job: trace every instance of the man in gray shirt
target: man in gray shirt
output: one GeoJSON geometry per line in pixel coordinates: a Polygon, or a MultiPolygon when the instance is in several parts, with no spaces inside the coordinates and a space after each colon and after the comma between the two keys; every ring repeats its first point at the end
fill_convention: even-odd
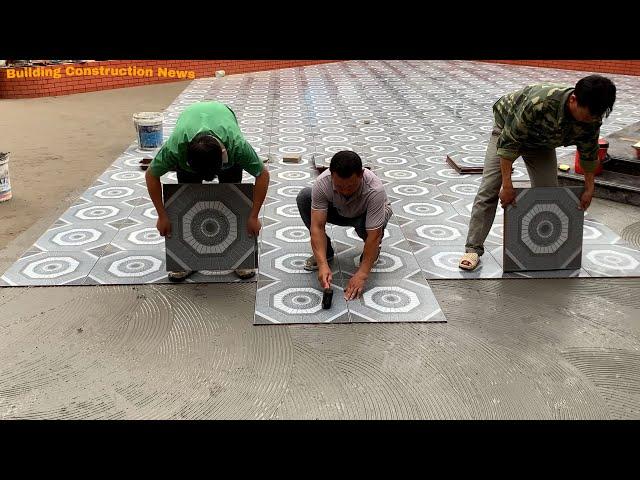
{"type": "Polygon", "coordinates": [[[378,258],[385,227],[392,214],[391,206],[381,181],[373,172],[363,169],[361,158],[353,151],[340,151],[332,157],[329,168],[319,175],[312,188],[308,187],[300,191],[297,197],[297,205],[303,221],[310,231],[313,255],[307,260],[304,268],[311,271],[318,270],[318,277],[322,288],[329,288],[332,280],[332,273],[328,263],[333,260],[334,252],[330,238],[326,235],[325,226],[327,222],[336,225],[354,227],[357,234],[365,243],[358,270],[350,280],[345,290],[345,300],[357,299],[363,292],[365,283],[373,266],[378,258]]]}

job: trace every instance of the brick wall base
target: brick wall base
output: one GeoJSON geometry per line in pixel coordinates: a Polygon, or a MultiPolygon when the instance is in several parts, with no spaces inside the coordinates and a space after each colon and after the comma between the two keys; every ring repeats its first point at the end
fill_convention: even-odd
{"type": "Polygon", "coordinates": [[[640,60],[483,60],[484,62],[529,66],[551,68],[573,70],[577,70],[595,73],[610,73],[628,75],[640,76],[640,60]]]}
{"type": "Polygon", "coordinates": [[[224,70],[226,75],[295,67],[334,62],[330,60],[133,60],[119,61],[113,60],[95,62],[37,67],[13,68],[16,78],[8,78],[11,73],[8,68],[0,68],[0,99],[10,99],[54,96],[152,84],[188,80],[195,78],[215,76],[215,71],[224,70]],[[110,70],[101,75],[100,67],[110,70]],[[115,76],[110,69],[117,69],[115,76]]]}

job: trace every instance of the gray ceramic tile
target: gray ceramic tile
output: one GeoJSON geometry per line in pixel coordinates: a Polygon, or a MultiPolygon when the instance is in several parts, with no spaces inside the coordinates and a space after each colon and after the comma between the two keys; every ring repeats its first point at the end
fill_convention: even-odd
{"type": "Polygon", "coordinates": [[[582,187],[547,187],[532,189],[516,189],[516,207],[508,206],[505,212],[504,245],[503,267],[505,271],[576,270],[580,268],[584,214],[579,208],[582,187]]]}
{"type": "MultiPolygon", "coordinates": [[[[261,274],[265,275],[274,280],[295,282],[294,278],[317,278],[317,272],[304,270],[305,261],[313,254],[310,243],[289,244],[281,247],[282,246],[261,241],[259,260],[259,270],[261,274]]],[[[338,259],[334,259],[330,264],[334,276],[337,280],[341,277],[338,259]]]]}
{"type": "Polygon", "coordinates": [[[84,283],[85,285],[108,284],[168,283],[164,252],[151,250],[129,250],[103,256],[95,263],[84,283]]]}
{"type": "Polygon", "coordinates": [[[126,204],[114,205],[95,205],[89,202],[85,204],[70,207],[59,219],[79,227],[92,222],[103,222],[104,224],[127,218],[135,207],[126,204]]]}
{"type": "Polygon", "coordinates": [[[151,250],[159,252],[164,252],[165,243],[165,239],[161,237],[154,223],[152,224],[147,224],[132,226],[119,231],[111,243],[118,248],[125,250],[151,250]]]}
{"type": "Polygon", "coordinates": [[[51,251],[27,256],[14,263],[1,277],[9,286],[42,286],[65,285],[81,285],[99,258],[89,252],[79,251],[51,251]]]}
{"type": "MultiPolygon", "coordinates": [[[[246,184],[221,184],[213,185],[184,184],[180,185],[167,185],[163,191],[165,205],[172,224],[172,236],[166,239],[167,270],[204,270],[208,271],[229,270],[240,268],[256,268],[257,251],[255,238],[248,237],[247,229],[247,221],[252,205],[253,186],[246,184]]],[[[147,234],[152,235],[151,230],[144,230],[147,234]]]]}
{"type": "Polygon", "coordinates": [[[270,217],[265,214],[262,220],[263,227],[261,231],[261,238],[273,243],[283,246],[299,244],[310,244],[310,235],[309,231],[301,220],[276,218],[270,217]]]}
{"type": "Polygon", "coordinates": [[[609,244],[626,245],[627,243],[617,234],[607,226],[600,222],[589,218],[590,217],[585,215],[583,229],[583,245],[598,245],[609,244]]]}
{"type": "Polygon", "coordinates": [[[416,221],[420,223],[434,223],[444,219],[458,216],[459,214],[451,204],[433,199],[428,195],[425,197],[401,197],[399,202],[393,204],[393,211],[399,215],[416,221]]]}
{"type": "Polygon", "coordinates": [[[475,270],[470,272],[459,268],[459,261],[465,251],[464,244],[458,245],[433,246],[414,253],[415,256],[426,278],[431,279],[468,279],[491,278],[498,278],[502,276],[503,272],[501,267],[492,256],[487,252],[481,257],[481,261],[479,265],[475,270]]]}
{"type": "Polygon", "coordinates": [[[84,221],[77,225],[75,224],[58,227],[54,224],[53,228],[46,231],[36,242],[35,246],[45,251],[56,252],[69,252],[89,250],[98,246],[108,244],[112,241],[118,232],[118,228],[111,225],[100,220],[84,221]]]}
{"type": "MultiPolygon", "coordinates": [[[[529,271],[509,272],[503,272],[502,278],[537,278],[541,279],[548,278],[563,278],[586,277],[592,276],[583,268],[578,269],[564,270],[529,271]]],[[[481,259],[485,259],[488,256],[492,256],[502,270],[503,258],[503,247],[500,246],[495,248],[489,248],[481,259]]]]}
{"type": "Polygon", "coordinates": [[[593,277],[636,277],[640,276],[640,253],[638,250],[618,245],[584,245],[582,253],[583,268],[586,272],[593,277]]]}
{"type": "MultiPolygon", "coordinates": [[[[393,244],[383,242],[380,254],[378,259],[369,273],[368,283],[375,284],[379,281],[384,281],[394,279],[404,279],[413,275],[419,268],[418,264],[412,252],[410,247],[405,240],[401,240],[393,244]]],[[[360,257],[363,252],[361,248],[350,248],[338,254],[338,260],[340,265],[340,269],[345,279],[351,278],[358,270],[360,266],[360,257]]]]}
{"type": "MultiPolygon", "coordinates": [[[[386,281],[379,280],[366,286],[366,290],[360,298],[348,301],[347,305],[352,323],[364,322],[379,323],[412,322],[446,322],[446,319],[435,297],[418,270],[415,274],[415,279],[390,279],[386,281]]],[[[348,281],[345,277],[343,286],[346,290],[348,281]]]]}
{"type": "Polygon", "coordinates": [[[256,297],[256,309],[254,319],[254,324],[291,324],[314,323],[349,323],[349,315],[341,286],[335,283],[331,286],[334,290],[331,309],[322,309],[322,301],[323,293],[315,276],[296,276],[288,276],[283,280],[259,279],[256,297]]]}

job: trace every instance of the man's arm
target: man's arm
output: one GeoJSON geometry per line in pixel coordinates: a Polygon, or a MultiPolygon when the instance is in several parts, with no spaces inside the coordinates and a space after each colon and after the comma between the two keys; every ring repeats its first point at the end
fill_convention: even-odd
{"type": "Polygon", "coordinates": [[[311,226],[310,231],[311,241],[311,245],[314,257],[318,266],[318,278],[322,288],[329,288],[332,281],[332,273],[326,255],[326,235],[325,230],[327,218],[327,210],[317,210],[311,209],[311,226]]]}
{"type": "Polygon", "coordinates": [[[156,209],[158,216],[158,220],[156,226],[161,236],[171,236],[171,226],[168,215],[164,207],[162,195],[162,188],[160,179],[166,172],[177,169],[178,161],[177,154],[170,149],[171,144],[168,140],[158,152],[146,170],[145,179],[149,195],[156,209]]]}
{"type": "Polygon", "coordinates": [[[500,163],[502,179],[502,187],[499,196],[502,208],[506,208],[507,205],[512,204],[515,206],[515,191],[512,182],[512,170],[513,160],[502,158],[501,159],[500,163]]]}
{"type": "Polygon", "coordinates": [[[595,189],[595,172],[588,172],[584,171],[585,185],[585,189],[581,197],[581,202],[580,209],[584,210],[588,209],[592,200],[595,189]]]}
{"type": "Polygon", "coordinates": [[[167,213],[163,203],[162,194],[162,188],[160,178],[153,175],[149,169],[147,169],[145,176],[146,183],[149,195],[156,209],[158,216],[158,218],[156,226],[161,236],[171,236],[171,224],[167,213]]]}
{"type": "Polygon", "coordinates": [[[253,196],[253,205],[247,224],[247,228],[249,235],[257,237],[261,228],[261,223],[258,216],[265,199],[270,181],[270,175],[268,169],[264,167],[261,174],[256,178],[253,196]]]}
{"type": "Polygon", "coordinates": [[[585,185],[585,189],[581,197],[580,208],[585,211],[590,205],[595,189],[595,171],[598,165],[599,137],[600,129],[594,132],[586,133],[576,141],[576,145],[580,158],[580,165],[584,173],[585,185]]]}
{"type": "Polygon", "coordinates": [[[383,228],[372,230],[367,230],[367,237],[364,245],[362,259],[359,269],[349,281],[345,290],[344,296],[345,300],[350,300],[358,298],[363,293],[365,284],[376,260],[377,260],[378,250],[383,233],[383,228]]]}
{"type": "Polygon", "coordinates": [[[364,244],[363,251],[363,258],[359,268],[356,274],[360,274],[366,280],[377,259],[378,251],[383,233],[383,229],[381,228],[371,230],[367,230],[367,237],[364,244]]]}
{"type": "Polygon", "coordinates": [[[500,163],[502,180],[502,187],[499,196],[501,202],[501,206],[505,208],[510,204],[515,205],[515,193],[512,182],[512,173],[513,163],[520,154],[521,146],[527,137],[535,136],[537,131],[536,127],[540,120],[540,115],[543,110],[543,106],[541,102],[533,103],[525,98],[519,105],[513,105],[509,115],[505,117],[504,125],[497,140],[497,154],[501,159],[500,163]]]}
{"type": "Polygon", "coordinates": [[[265,199],[270,181],[270,175],[268,170],[251,145],[242,136],[232,149],[227,146],[229,158],[234,164],[238,165],[246,172],[255,177],[255,184],[253,198],[253,206],[247,222],[247,229],[250,236],[258,236],[261,228],[261,223],[258,216],[265,199]]]}

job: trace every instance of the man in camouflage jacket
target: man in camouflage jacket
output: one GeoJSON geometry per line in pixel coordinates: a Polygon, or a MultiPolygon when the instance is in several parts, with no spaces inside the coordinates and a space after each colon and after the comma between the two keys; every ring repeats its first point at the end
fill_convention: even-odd
{"type": "Polygon", "coordinates": [[[515,204],[515,193],[511,179],[512,165],[517,158],[522,156],[531,180],[532,188],[558,186],[555,148],[561,146],[576,145],[585,179],[585,188],[581,198],[581,208],[586,210],[590,204],[594,191],[594,172],[598,163],[599,135],[603,117],[608,117],[615,101],[616,87],[610,80],[600,75],[591,75],[579,80],[575,87],[552,84],[531,85],[503,96],[493,106],[494,126],[486,153],[482,182],[473,205],[465,248],[466,252],[460,262],[460,268],[473,271],[484,251],[484,242],[492,226],[499,199],[503,208],[510,204],[515,204]]]}

